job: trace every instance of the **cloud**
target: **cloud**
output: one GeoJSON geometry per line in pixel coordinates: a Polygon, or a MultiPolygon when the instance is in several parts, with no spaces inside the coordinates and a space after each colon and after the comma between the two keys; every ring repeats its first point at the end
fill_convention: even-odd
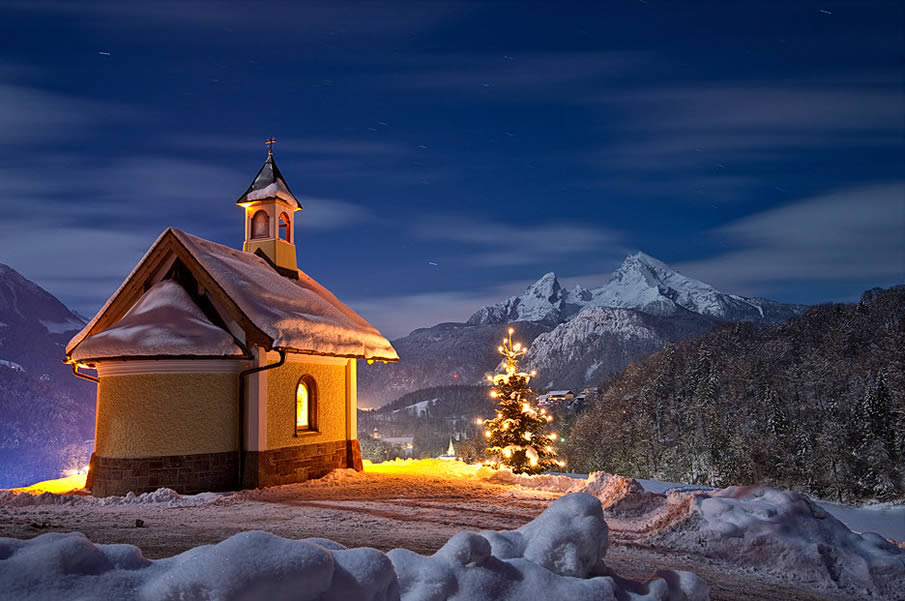
{"type": "MultiPolygon", "coordinates": [[[[606,81],[612,78],[637,71],[650,62],[647,54],[630,51],[572,51],[568,52],[535,52],[506,55],[502,53],[470,53],[422,55],[412,59],[394,57],[393,62],[374,65],[387,72],[371,76],[368,81],[380,78],[383,83],[410,88],[442,90],[481,91],[505,90],[509,91],[546,90],[562,93],[562,86],[606,81]]],[[[510,96],[506,100],[519,100],[510,96]]]]}
{"type": "Polygon", "coordinates": [[[503,223],[489,220],[475,221],[450,214],[416,222],[412,229],[413,236],[425,239],[455,242],[470,247],[471,251],[466,251],[471,264],[489,267],[526,265],[549,265],[562,258],[590,252],[602,254],[612,250],[619,245],[623,235],[613,230],[568,223],[548,223],[536,225],[503,223]]]}
{"type": "Polygon", "coordinates": [[[466,290],[379,297],[349,300],[348,305],[381,331],[386,336],[392,339],[402,337],[410,333],[414,327],[428,327],[445,322],[462,322],[468,319],[472,312],[483,306],[496,303],[506,297],[491,290],[474,291],[466,290]]]}
{"type": "MultiPolygon", "coordinates": [[[[197,161],[157,156],[134,157],[114,160],[101,166],[85,160],[50,154],[40,165],[52,178],[18,168],[0,169],[0,206],[4,206],[4,217],[0,225],[0,262],[7,263],[86,314],[94,312],[127,274],[161,231],[172,226],[216,240],[221,233],[234,243],[241,234],[241,209],[233,205],[252,177],[219,165],[197,161]]],[[[334,230],[369,219],[371,213],[354,203],[326,198],[302,198],[304,228],[311,230],[334,230]]]]}
{"type": "Polygon", "coordinates": [[[66,300],[69,306],[90,317],[119,285],[146,251],[153,240],[135,233],[118,231],[102,228],[54,226],[38,222],[26,223],[4,220],[0,224],[0,259],[57,296],[66,300]]]}
{"type": "Polygon", "coordinates": [[[372,213],[360,205],[345,201],[335,199],[306,197],[298,197],[304,209],[301,213],[305,228],[323,230],[340,229],[357,225],[365,221],[375,219],[372,213]]]}
{"type": "Polygon", "coordinates": [[[426,31],[457,17],[468,7],[467,3],[443,3],[437,2],[403,3],[344,2],[270,3],[266,5],[236,2],[223,3],[212,0],[196,0],[192,2],[173,0],[158,0],[154,2],[123,2],[116,0],[103,0],[86,3],[74,3],[63,0],[7,0],[0,3],[5,10],[17,10],[80,18],[80,24],[102,26],[113,24],[136,23],[145,28],[152,26],[206,28],[216,30],[240,31],[266,37],[276,32],[293,35],[296,43],[336,38],[367,40],[375,37],[408,35],[426,31]]]}
{"type": "Polygon", "coordinates": [[[608,93],[593,100],[621,133],[591,160],[609,168],[651,171],[674,171],[680,169],[710,169],[736,163],[786,160],[788,156],[777,151],[813,148],[846,148],[883,147],[901,150],[905,133],[902,111],[905,101],[899,75],[899,85],[848,81],[843,85],[833,85],[825,81],[711,83],[608,93]]]}
{"type": "Polygon", "coordinates": [[[717,229],[712,234],[740,249],[706,259],[676,265],[684,273],[725,289],[756,288],[779,282],[824,281],[905,281],[905,182],[892,182],[844,189],[745,217],[717,229]]]}
{"type": "Polygon", "coordinates": [[[53,142],[75,138],[90,129],[99,126],[119,123],[137,115],[136,111],[120,105],[58,94],[32,87],[0,83],[0,145],[30,146],[40,142],[53,142]]]}
{"type": "MultiPolygon", "coordinates": [[[[281,153],[296,153],[320,156],[385,156],[392,155],[396,156],[407,153],[411,150],[402,144],[385,141],[378,141],[350,138],[306,138],[295,139],[279,137],[273,150],[276,157],[281,153]]],[[[162,136],[161,140],[164,144],[184,148],[217,151],[225,150],[238,151],[263,151],[265,138],[261,136],[233,136],[210,134],[179,134],[162,136]]]]}

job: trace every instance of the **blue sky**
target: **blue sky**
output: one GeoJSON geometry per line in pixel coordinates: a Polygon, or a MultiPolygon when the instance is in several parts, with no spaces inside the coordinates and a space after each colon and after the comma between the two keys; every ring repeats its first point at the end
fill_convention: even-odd
{"type": "Polygon", "coordinates": [[[242,211],[234,205],[267,155],[262,141],[273,134],[278,165],[305,207],[297,221],[300,266],[392,337],[441,320],[463,320],[481,304],[502,299],[551,270],[568,284],[601,285],[626,254],[639,249],[728,292],[806,303],[854,299],[866,288],[903,282],[905,272],[905,8],[896,1],[694,2],[635,0],[588,3],[365,3],[61,2],[0,0],[0,258],[86,315],[93,314],[163,229],[171,225],[231,246],[241,246],[242,211]]]}

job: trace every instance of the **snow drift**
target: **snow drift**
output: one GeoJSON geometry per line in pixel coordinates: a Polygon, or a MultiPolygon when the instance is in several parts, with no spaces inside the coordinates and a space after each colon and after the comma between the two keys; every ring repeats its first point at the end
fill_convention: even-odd
{"type": "Polygon", "coordinates": [[[61,598],[159,601],[180,599],[298,601],[337,601],[353,599],[365,601],[520,601],[533,598],[601,601],[631,598],[637,600],[703,601],[709,598],[708,586],[690,572],[659,572],[647,583],[627,581],[610,574],[603,561],[607,548],[607,528],[598,499],[581,493],[563,496],[534,521],[512,532],[459,533],[432,556],[426,557],[399,548],[386,554],[371,548],[348,549],[326,539],[291,540],[256,531],[239,533],[218,544],[197,547],[174,557],[154,561],[144,558],[138,548],[131,545],[94,545],[83,534],[45,534],[30,540],[0,539],[0,590],[21,601],[61,598]]]}
{"type": "Polygon", "coordinates": [[[672,491],[662,495],[645,491],[636,480],[595,472],[582,490],[595,496],[601,501],[606,518],[622,540],[639,540],[665,549],[700,554],[746,568],[756,568],[778,579],[824,590],[842,590],[860,597],[900,599],[902,584],[905,580],[905,551],[881,536],[870,532],[860,534],[852,531],[805,495],[796,492],[760,486],[733,487],[712,491],[672,491]]]}

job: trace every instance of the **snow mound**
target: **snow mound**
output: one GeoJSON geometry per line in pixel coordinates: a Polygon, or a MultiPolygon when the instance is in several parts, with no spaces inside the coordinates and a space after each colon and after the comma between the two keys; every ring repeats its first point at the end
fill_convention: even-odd
{"type": "Polygon", "coordinates": [[[614,600],[632,592],[638,601],[655,599],[702,600],[709,598],[709,588],[693,574],[667,571],[645,583],[626,581],[609,575],[603,559],[607,549],[607,529],[599,502],[589,495],[577,493],[561,497],[536,519],[515,531],[470,533],[459,533],[432,556],[425,557],[401,548],[388,553],[398,575],[403,601],[520,601],[527,599],[614,600]]]}
{"type": "Polygon", "coordinates": [[[604,509],[605,515],[617,515],[621,517],[632,517],[642,515],[655,510],[662,506],[665,502],[665,496],[646,491],[637,480],[601,472],[594,472],[589,475],[586,485],[580,491],[594,496],[599,500],[604,509]]]}
{"type": "Polygon", "coordinates": [[[73,491],[64,493],[42,492],[36,494],[25,490],[0,490],[0,506],[19,507],[47,505],[84,505],[105,506],[158,504],[172,507],[202,505],[223,498],[226,493],[203,493],[192,495],[181,495],[170,488],[161,488],[154,491],[144,493],[137,495],[129,491],[125,496],[94,497],[82,491],[73,491]]]}
{"type": "Polygon", "coordinates": [[[173,600],[177,599],[299,601],[339,601],[343,599],[360,599],[364,601],[391,601],[399,599],[398,586],[390,561],[382,552],[367,548],[347,550],[334,543],[316,544],[323,541],[298,541],[280,538],[264,532],[252,531],[235,535],[216,545],[200,546],[173,557],[154,561],[144,558],[138,548],[131,545],[95,545],[79,533],[64,534],[48,533],[30,540],[0,539],[0,588],[19,601],[55,599],[173,600]]]}
{"type": "Polygon", "coordinates": [[[289,540],[259,531],[242,532],[214,545],[201,546],[167,559],[148,560],[132,545],[95,545],[80,533],[48,533],[29,540],[0,538],[0,590],[20,601],[60,598],[159,601],[180,599],[298,601],[444,601],[521,601],[527,599],[613,600],[630,598],[639,601],[703,601],[709,598],[708,586],[691,573],[663,571],[642,584],[607,574],[602,560],[607,548],[607,530],[598,500],[586,494],[563,496],[534,521],[512,532],[459,533],[433,556],[424,557],[400,548],[386,554],[371,548],[349,549],[326,539],[289,540]]]}
{"type": "Polygon", "coordinates": [[[905,576],[905,551],[875,533],[856,534],[803,494],[761,486],[727,487],[713,492],[670,493],[667,499],[669,506],[685,509],[673,512],[673,520],[650,540],[673,549],[695,550],[709,556],[764,570],[783,580],[793,580],[820,588],[840,589],[861,596],[899,600],[905,576]]]}
{"type": "Polygon", "coordinates": [[[483,532],[483,536],[489,541],[494,555],[503,559],[525,558],[559,575],[585,578],[603,571],[603,560],[608,544],[608,529],[603,517],[602,507],[597,499],[583,492],[560,497],[539,517],[518,529],[510,532],[483,532]]]}

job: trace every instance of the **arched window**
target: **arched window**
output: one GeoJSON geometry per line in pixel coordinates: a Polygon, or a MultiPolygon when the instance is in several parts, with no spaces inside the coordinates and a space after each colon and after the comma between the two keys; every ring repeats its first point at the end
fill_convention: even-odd
{"type": "Polygon", "coordinates": [[[279,217],[279,238],[288,242],[291,242],[290,237],[290,223],[288,215],[285,213],[281,213],[279,217]]]}
{"type": "Polygon", "coordinates": [[[316,404],[317,400],[316,395],[316,387],[313,380],[310,376],[304,376],[299,381],[296,388],[296,431],[316,430],[316,404]]]}
{"type": "Polygon", "coordinates": [[[258,210],[253,216],[251,222],[251,238],[266,238],[270,236],[269,225],[270,225],[268,213],[263,210],[258,210]]]}

